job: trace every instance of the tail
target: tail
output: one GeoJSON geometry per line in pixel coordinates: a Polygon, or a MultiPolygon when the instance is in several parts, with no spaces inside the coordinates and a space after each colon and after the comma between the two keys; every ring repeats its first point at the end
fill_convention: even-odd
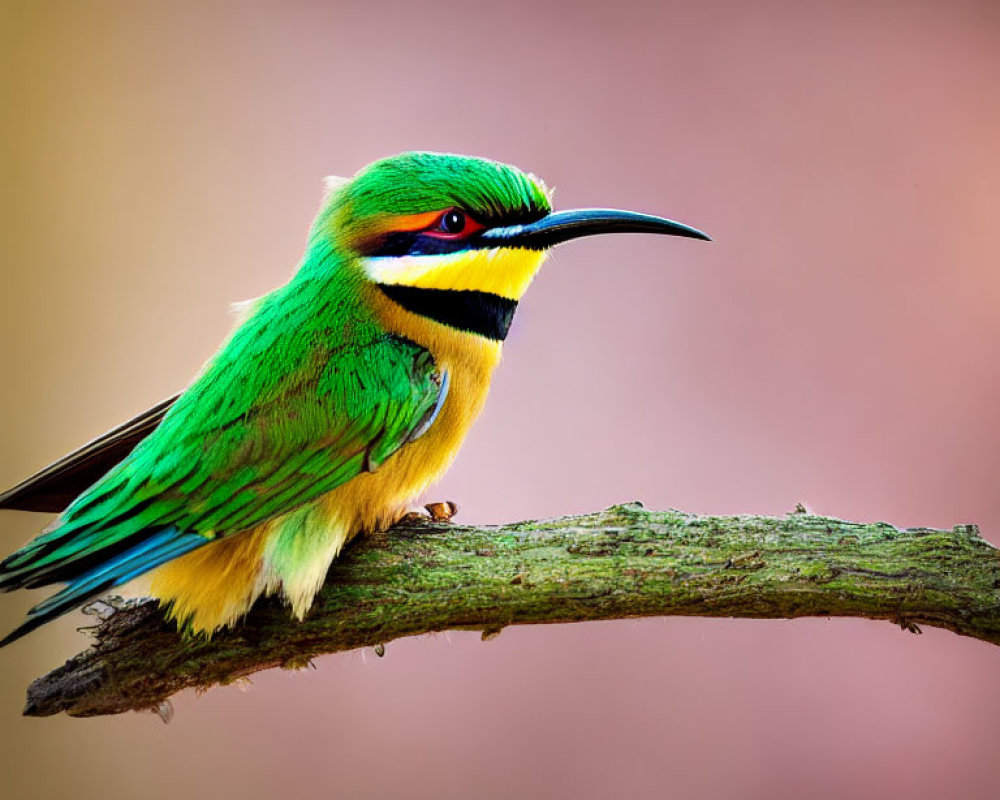
{"type": "MultiPolygon", "coordinates": [[[[32,608],[23,623],[0,641],[0,649],[40,626],[100,595],[111,588],[125,583],[146,572],[207,543],[206,537],[196,533],[185,533],[171,527],[150,534],[129,548],[115,553],[89,570],[71,578],[65,588],[32,608]]],[[[22,587],[40,585],[50,582],[40,578],[30,566],[24,566],[16,553],[0,564],[0,590],[7,591],[22,587]]]]}

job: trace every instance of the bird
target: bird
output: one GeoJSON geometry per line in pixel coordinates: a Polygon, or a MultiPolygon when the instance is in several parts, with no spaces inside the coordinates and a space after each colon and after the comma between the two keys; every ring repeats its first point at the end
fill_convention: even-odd
{"type": "Polygon", "coordinates": [[[146,574],[150,591],[183,633],[206,637],[237,624],[260,596],[279,595],[297,621],[305,617],[336,555],[360,532],[384,530],[407,513],[412,502],[449,467],[483,405],[519,302],[554,245],[606,232],[664,234],[711,241],[705,233],[684,224],[650,214],[599,208],[553,211],[549,188],[535,175],[493,160],[447,153],[407,152],[369,163],[350,179],[331,178],[298,267],[287,284],[240,306],[238,325],[185,389],[0,494],[0,508],[60,513],[41,534],[0,562],[0,591],[65,584],[29,611],[21,625],[0,640],[3,647],[53,619],[146,574]]]}

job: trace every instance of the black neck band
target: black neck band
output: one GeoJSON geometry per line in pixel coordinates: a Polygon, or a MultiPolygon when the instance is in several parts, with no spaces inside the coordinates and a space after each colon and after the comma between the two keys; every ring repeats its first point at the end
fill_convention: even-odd
{"type": "Polygon", "coordinates": [[[467,290],[430,289],[399,285],[377,284],[386,296],[407,310],[456,329],[477,334],[496,341],[504,340],[511,324],[518,302],[492,293],[467,290]]]}

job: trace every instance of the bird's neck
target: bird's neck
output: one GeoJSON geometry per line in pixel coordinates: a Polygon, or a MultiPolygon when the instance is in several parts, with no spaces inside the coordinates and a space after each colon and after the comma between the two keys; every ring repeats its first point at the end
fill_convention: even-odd
{"type": "Polygon", "coordinates": [[[319,308],[324,308],[343,322],[351,321],[366,328],[372,325],[379,330],[403,337],[427,349],[442,368],[455,368],[487,383],[500,358],[502,342],[516,307],[516,300],[484,292],[373,282],[360,259],[340,252],[324,239],[316,236],[312,241],[300,268],[285,290],[298,298],[297,305],[310,307],[314,318],[319,308]]]}
{"type": "MultiPolygon", "coordinates": [[[[487,385],[500,358],[502,350],[502,340],[459,327],[454,316],[441,320],[436,315],[454,314],[454,310],[446,312],[444,306],[435,305],[436,298],[411,294],[406,297],[379,285],[368,283],[363,292],[367,303],[381,327],[394,334],[407,339],[427,349],[441,368],[458,371],[487,385]]],[[[453,305],[446,308],[454,309],[453,305]]]]}

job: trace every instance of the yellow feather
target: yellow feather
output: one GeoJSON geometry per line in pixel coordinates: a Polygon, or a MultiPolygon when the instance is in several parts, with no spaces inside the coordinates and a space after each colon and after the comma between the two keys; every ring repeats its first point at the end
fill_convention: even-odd
{"type": "Polygon", "coordinates": [[[260,570],[261,556],[266,539],[261,529],[213,542],[165,564],[151,574],[150,593],[169,605],[169,616],[197,632],[211,633],[218,628],[231,624],[245,614],[260,593],[260,570]]]}
{"type": "Polygon", "coordinates": [[[491,249],[477,249],[441,255],[418,255],[395,257],[378,257],[366,259],[365,266],[369,275],[375,283],[399,285],[430,289],[470,290],[487,292],[516,301],[521,299],[546,257],[546,252],[519,248],[495,248],[491,249]]]}

